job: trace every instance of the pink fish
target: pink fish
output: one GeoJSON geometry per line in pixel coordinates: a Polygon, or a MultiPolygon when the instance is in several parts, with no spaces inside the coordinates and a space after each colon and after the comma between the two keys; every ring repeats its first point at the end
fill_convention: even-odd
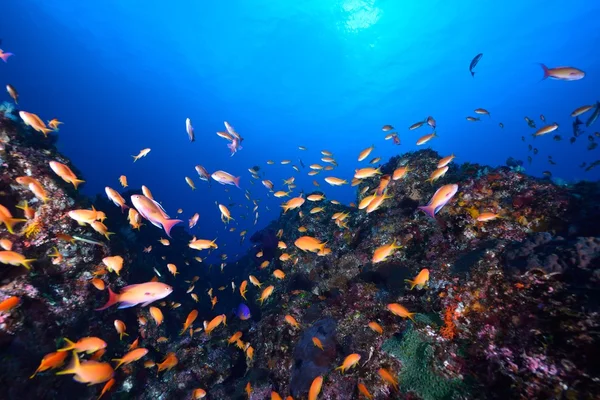
{"type": "Polygon", "coordinates": [[[142,195],[132,195],[131,198],[132,203],[142,217],[146,219],[156,226],[164,229],[167,236],[171,237],[170,232],[173,226],[184,221],[176,219],[168,219],[170,218],[159,203],[142,195]]]}
{"type": "Polygon", "coordinates": [[[189,223],[189,229],[192,229],[197,223],[199,219],[199,215],[200,214],[196,213],[190,218],[189,223]]]}
{"type": "Polygon", "coordinates": [[[159,282],[145,282],[147,283],[135,284],[124,287],[119,294],[114,293],[110,288],[108,288],[109,296],[109,301],[102,307],[95,310],[100,311],[106,309],[117,303],[121,303],[118,308],[120,309],[132,307],[142,303],[142,307],[144,307],[155,301],[167,297],[173,290],[172,286],[159,282]]]}
{"type": "Polygon", "coordinates": [[[221,184],[226,185],[234,185],[239,188],[241,187],[239,185],[240,177],[235,177],[232,175],[224,171],[219,170],[219,171],[214,172],[211,176],[214,180],[221,184]]]}
{"type": "Polygon", "coordinates": [[[242,150],[242,147],[239,139],[234,137],[231,144],[227,144],[227,146],[231,151],[231,156],[233,156],[237,151],[242,150]]]}
{"type": "Polygon", "coordinates": [[[0,59],[1,59],[6,63],[8,58],[11,56],[15,55],[14,54],[9,52],[3,52],[2,48],[1,50],[0,48],[0,59]]]}
{"type": "Polygon", "coordinates": [[[197,165],[196,164],[195,169],[198,174],[200,179],[205,181],[209,181],[210,175],[206,169],[202,166],[201,165],[197,165]]]}
{"type": "Polygon", "coordinates": [[[579,80],[585,77],[585,72],[576,68],[570,67],[561,67],[549,68],[543,64],[539,64],[543,68],[544,74],[543,79],[550,78],[558,80],[570,81],[579,80]]]}
{"type": "Polygon", "coordinates": [[[449,184],[441,187],[435,192],[427,206],[423,206],[417,207],[421,210],[426,213],[429,217],[435,218],[435,214],[441,210],[452,198],[458,190],[458,184],[449,184]]]}

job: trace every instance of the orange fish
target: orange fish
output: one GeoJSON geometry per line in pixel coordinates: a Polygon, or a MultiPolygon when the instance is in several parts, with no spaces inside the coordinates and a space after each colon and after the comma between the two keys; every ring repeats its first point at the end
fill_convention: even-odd
{"type": "Polygon", "coordinates": [[[300,326],[299,324],[294,317],[290,315],[286,315],[285,317],[285,321],[289,324],[295,328],[299,328],[300,326]]]}
{"type": "Polygon", "coordinates": [[[495,213],[487,212],[485,212],[478,215],[477,220],[479,222],[485,222],[494,220],[501,217],[499,214],[495,213]]]}
{"type": "Polygon", "coordinates": [[[178,273],[177,268],[175,264],[169,263],[168,265],[167,263],[167,268],[170,273],[175,277],[179,272],[178,273]]]}
{"type": "Polygon", "coordinates": [[[104,386],[99,397],[95,400],[100,400],[100,398],[112,388],[116,382],[114,378],[111,378],[104,386]]]}
{"type": "Polygon", "coordinates": [[[228,340],[228,344],[231,344],[236,342],[241,338],[243,334],[241,331],[238,331],[232,335],[228,340]]]}
{"type": "Polygon", "coordinates": [[[313,345],[321,349],[322,350],[324,350],[322,343],[319,338],[315,337],[312,337],[312,339],[313,345]]]}
{"type": "Polygon", "coordinates": [[[361,357],[358,353],[354,353],[349,355],[344,359],[343,364],[336,368],[336,370],[340,369],[343,374],[347,369],[350,369],[358,363],[361,358],[361,357]]]}
{"type": "Polygon", "coordinates": [[[114,370],[109,363],[93,361],[85,361],[81,364],[76,352],[73,352],[73,356],[71,364],[64,370],[57,373],[57,375],[73,374],[75,375],[74,379],[81,383],[87,383],[91,385],[105,382],[112,378],[114,374],[114,370]]]}
{"type": "Polygon", "coordinates": [[[64,123],[55,118],[49,121],[48,122],[48,126],[53,129],[51,130],[57,131],[59,130],[58,126],[64,123]]]}
{"type": "Polygon", "coordinates": [[[254,349],[252,346],[248,346],[246,349],[246,358],[251,361],[253,359],[254,349]]]}
{"type": "Polygon", "coordinates": [[[25,176],[15,178],[16,182],[22,185],[27,187],[34,195],[38,199],[46,203],[48,200],[47,194],[45,190],[39,181],[31,177],[25,176]]]}
{"type": "Polygon", "coordinates": [[[326,242],[322,242],[315,238],[308,236],[302,236],[294,242],[295,246],[304,251],[317,252],[321,251],[326,247],[326,242]]]}
{"type": "Polygon", "coordinates": [[[181,335],[189,328],[191,327],[193,323],[196,319],[198,315],[198,311],[196,310],[192,310],[188,315],[185,322],[183,326],[183,328],[180,334],[181,335]]]}
{"type": "Polygon", "coordinates": [[[420,289],[421,289],[426,285],[429,280],[429,270],[427,269],[422,269],[419,273],[414,279],[415,280],[410,280],[406,279],[405,282],[407,282],[411,284],[410,290],[411,290],[416,286],[420,289]]]}
{"type": "Polygon", "coordinates": [[[326,177],[324,180],[329,184],[332,186],[340,186],[348,183],[346,180],[335,177],[326,177]]]}
{"type": "Polygon", "coordinates": [[[394,387],[395,390],[399,390],[398,381],[387,369],[381,368],[378,371],[379,376],[386,382],[390,384],[394,387]]]}
{"type": "Polygon", "coordinates": [[[132,343],[132,344],[128,346],[128,350],[133,350],[137,348],[138,348],[139,341],[139,337],[133,342],[132,343]]]}
{"type": "Polygon", "coordinates": [[[425,135],[418,139],[418,140],[416,143],[416,145],[422,145],[426,143],[435,137],[437,137],[436,131],[432,133],[427,135],[425,135]]]}
{"type": "Polygon", "coordinates": [[[157,326],[161,325],[164,319],[164,317],[162,311],[158,308],[153,306],[149,308],[149,311],[157,326]]]}
{"type": "MultiPolygon", "coordinates": [[[[23,111],[19,111],[19,115],[23,121],[27,126],[31,126],[35,131],[43,133],[46,138],[47,134],[53,130],[46,127],[45,123],[41,119],[38,115],[31,113],[23,111]]],[[[1,50],[0,53],[1,55],[1,50]]]]}
{"type": "Polygon", "coordinates": [[[142,308],[157,300],[165,298],[173,291],[173,287],[160,282],[145,282],[147,283],[136,284],[127,286],[121,289],[121,293],[115,294],[109,287],[109,300],[105,305],[97,310],[98,311],[103,310],[117,303],[121,303],[120,308],[127,308],[142,304],[142,308]]]}
{"type": "Polygon", "coordinates": [[[250,382],[248,382],[245,388],[246,394],[247,392],[248,399],[250,399],[250,397],[253,391],[250,382]]]}
{"type": "Polygon", "coordinates": [[[78,179],[74,173],[67,165],[60,163],[56,161],[50,161],[49,164],[52,170],[61,178],[66,182],[72,184],[77,190],[79,184],[83,183],[86,181],[78,179]]]}
{"type": "Polygon", "coordinates": [[[13,227],[16,223],[22,222],[26,222],[27,220],[26,219],[22,219],[14,218],[13,217],[10,211],[4,206],[0,204],[0,222],[5,224],[6,227],[9,232],[9,233],[14,234],[13,227]]]}
{"type": "Polygon", "coordinates": [[[451,163],[455,156],[454,154],[449,155],[451,156],[447,156],[443,158],[438,162],[437,167],[438,169],[446,166],[451,163]]]}
{"type": "Polygon", "coordinates": [[[403,166],[405,167],[400,167],[395,170],[392,175],[392,178],[394,181],[399,180],[405,177],[407,173],[411,171],[411,169],[407,166],[403,166]]]}
{"type": "Polygon", "coordinates": [[[247,286],[248,282],[249,281],[245,280],[240,284],[239,291],[241,296],[246,300],[247,300],[245,294],[246,296],[247,290],[247,286]]]}
{"type": "Polygon", "coordinates": [[[273,391],[271,393],[271,400],[283,400],[282,398],[277,392],[273,391]]]}
{"type": "Polygon", "coordinates": [[[90,281],[94,287],[99,290],[103,290],[105,289],[105,285],[104,281],[98,278],[94,278],[90,281]]]}
{"type": "Polygon", "coordinates": [[[105,354],[106,350],[105,348],[95,351],[91,356],[90,359],[91,360],[97,361],[101,359],[104,354],[105,354]]]}
{"type": "Polygon", "coordinates": [[[387,309],[394,314],[403,318],[410,318],[414,323],[415,321],[413,317],[416,313],[411,313],[403,306],[397,303],[392,303],[387,305],[387,309]]]}
{"type": "Polygon", "coordinates": [[[108,240],[110,240],[110,235],[111,235],[115,234],[113,232],[109,232],[107,227],[100,221],[95,221],[90,224],[90,225],[96,232],[101,234],[102,235],[108,240]]]}
{"type": "Polygon", "coordinates": [[[213,330],[220,325],[220,324],[225,322],[225,316],[226,315],[222,314],[215,317],[207,324],[206,323],[205,331],[209,336],[213,330]]]}
{"type": "Polygon", "coordinates": [[[77,353],[81,352],[85,352],[89,354],[93,353],[98,350],[106,348],[106,342],[101,339],[97,337],[84,337],[75,342],[70,341],[68,338],[64,338],[64,340],[67,344],[67,346],[56,351],[63,352],[73,350],[77,353]]]}
{"type": "Polygon", "coordinates": [[[126,365],[132,362],[139,360],[147,354],[149,350],[144,348],[137,348],[126,353],[122,358],[112,359],[112,361],[116,361],[117,363],[115,370],[119,368],[122,365],[126,365]]]}
{"type": "Polygon", "coordinates": [[[124,212],[130,206],[127,206],[124,198],[115,190],[107,186],[105,188],[105,192],[108,198],[117,206],[121,208],[122,212],[124,212]]]}
{"type": "Polygon", "coordinates": [[[312,382],[310,387],[309,392],[308,400],[317,400],[319,394],[321,390],[323,382],[323,377],[321,376],[317,376],[312,382]]]}
{"type": "Polygon", "coordinates": [[[10,97],[14,99],[15,104],[18,104],[18,99],[19,95],[17,91],[12,85],[8,84],[7,83],[6,87],[8,94],[9,92],[10,97]]]}
{"type": "Polygon", "coordinates": [[[267,298],[272,294],[274,290],[274,286],[271,285],[271,286],[266,287],[263,291],[259,299],[262,305],[267,298]]]}
{"type": "Polygon", "coordinates": [[[35,216],[35,209],[31,208],[26,200],[21,202],[15,207],[17,208],[22,209],[24,214],[27,219],[33,219],[35,216]]]}
{"type": "Polygon", "coordinates": [[[373,263],[377,263],[382,262],[387,260],[387,258],[393,254],[394,250],[398,249],[403,247],[400,245],[396,245],[395,241],[390,244],[384,245],[376,249],[373,255],[372,260],[373,263]]]}
{"type": "Polygon", "coordinates": [[[11,250],[13,246],[13,242],[11,240],[7,239],[0,239],[0,248],[3,248],[1,249],[9,251],[11,250]]]}
{"type": "Polygon", "coordinates": [[[124,188],[128,187],[127,177],[125,175],[121,175],[119,178],[119,182],[122,186],[124,188]]]}
{"type": "Polygon", "coordinates": [[[249,279],[251,283],[255,286],[259,287],[259,289],[262,285],[258,279],[252,275],[249,275],[249,279]]]}
{"type": "Polygon", "coordinates": [[[16,296],[12,296],[0,302],[0,312],[8,312],[18,305],[20,302],[20,298],[16,296]]]}
{"type": "Polygon", "coordinates": [[[120,275],[120,272],[123,266],[124,261],[122,257],[117,255],[117,256],[106,257],[102,259],[103,264],[105,265],[108,270],[120,275]]]}
{"type": "Polygon", "coordinates": [[[128,335],[126,332],[126,326],[124,322],[120,320],[116,319],[114,322],[114,325],[117,332],[118,332],[120,336],[120,340],[122,340],[123,335],[128,336],[128,335]]]}
{"type": "Polygon", "coordinates": [[[35,259],[27,259],[22,255],[13,251],[8,251],[0,251],[0,263],[5,264],[16,266],[21,265],[27,269],[31,269],[31,263],[37,260],[35,259]]]}
{"type": "Polygon", "coordinates": [[[64,361],[69,353],[66,352],[54,352],[45,355],[42,359],[39,366],[33,374],[28,378],[31,379],[39,372],[42,372],[51,369],[57,368],[63,365],[64,361]]]}
{"type": "Polygon", "coordinates": [[[373,395],[371,394],[363,383],[359,383],[357,386],[360,393],[366,397],[368,399],[373,399],[373,395]]]}
{"type": "Polygon", "coordinates": [[[201,399],[205,397],[207,393],[204,389],[200,388],[196,388],[198,389],[194,389],[192,393],[192,399],[195,400],[201,399]]]}
{"type": "Polygon", "coordinates": [[[371,329],[375,332],[380,333],[378,334],[383,334],[383,329],[381,326],[381,325],[374,321],[370,321],[368,325],[370,329],[371,329]]]}
{"type": "Polygon", "coordinates": [[[168,353],[162,363],[157,364],[158,368],[157,373],[164,370],[169,370],[171,369],[178,364],[178,359],[175,354],[176,353],[170,352],[172,353],[168,353]]]}
{"type": "Polygon", "coordinates": [[[273,273],[274,277],[278,279],[284,279],[285,277],[285,273],[279,269],[277,269],[273,271],[273,273]]]}
{"type": "Polygon", "coordinates": [[[548,68],[543,64],[540,63],[544,73],[543,79],[550,78],[558,80],[570,81],[579,80],[585,77],[585,72],[576,68],[563,66],[563,67],[548,68]]]}

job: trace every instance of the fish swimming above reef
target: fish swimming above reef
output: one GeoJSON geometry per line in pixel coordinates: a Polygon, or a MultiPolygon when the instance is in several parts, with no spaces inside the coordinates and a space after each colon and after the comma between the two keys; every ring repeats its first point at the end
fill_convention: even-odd
{"type": "Polygon", "coordinates": [[[479,53],[473,58],[470,64],[469,69],[470,72],[471,74],[473,78],[476,72],[472,70],[477,66],[477,65],[483,56],[483,53],[479,53]]]}

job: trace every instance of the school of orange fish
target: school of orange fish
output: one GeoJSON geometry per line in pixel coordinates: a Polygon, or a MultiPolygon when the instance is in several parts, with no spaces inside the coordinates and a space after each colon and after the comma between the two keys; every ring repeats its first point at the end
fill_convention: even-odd
{"type": "MultiPolygon", "coordinates": [[[[104,383],[100,398],[115,385],[114,373],[119,367],[141,360],[148,353],[147,349],[139,347],[139,338],[132,342],[127,353],[113,361],[115,366],[100,360],[106,349],[107,343],[99,337],[82,337],[74,341],[64,338],[66,345],[55,352],[45,355],[31,378],[35,377],[37,373],[62,367],[70,351],[72,355],[70,365],[56,375],[73,374],[76,381],[92,385],[104,383]],[[89,353],[89,359],[81,360],[78,353],[89,353]]],[[[116,304],[122,309],[137,306],[145,307],[170,295],[173,291],[172,287],[159,281],[158,275],[152,281],[133,284],[122,288],[115,294],[100,277],[107,273],[119,274],[124,267],[124,259],[119,254],[103,258],[104,269],[94,272],[95,277],[89,282],[97,289],[108,291],[108,301],[98,311],[104,310],[116,304]]],[[[369,213],[376,211],[390,197],[387,193],[389,185],[401,184],[402,179],[412,170],[408,164],[385,176],[378,168],[369,166],[356,169],[351,181],[333,176],[326,176],[323,180],[331,186],[358,185],[364,180],[378,177],[380,183],[374,188],[364,187],[359,194],[360,201],[352,206],[369,213]]],[[[106,186],[106,196],[126,213],[131,228],[139,230],[144,219],[162,229],[170,239],[172,227],[184,221],[177,219],[171,219],[146,186],[141,187],[142,193],[131,196],[129,205],[117,190],[106,186]]],[[[280,261],[298,263],[298,252],[311,252],[318,256],[327,256],[331,251],[322,239],[306,235],[295,240],[293,249],[284,239],[285,233],[281,229],[277,234],[280,261]]],[[[69,210],[66,214],[79,225],[87,226],[108,240],[112,234],[104,223],[105,213],[93,208],[69,210]]],[[[203,331],[207,336],[221,326],[226,327],[226,314],[221,314],[195,328],[198,311],[191,309],[179,335],[188,332],[192,336],[203,331]]],[[[306,196],[302,193],[280,204],[284,213],[297,211],[301,218],[305,217],[299,208],[308,200],[316,205],[309,210],[309,215],[325,212],[325,207],[318,205],[326,200],[324,193],[316,193],[306,196]]],[[[447,184],[438,188],[427,205],[418,208],[432,218],[452,199],[459,189],[458,184],[447,184]]],[[[13,251],[11,239],[1,238],[0,263],[31,269],[35,260],[13,251]]],[[[47,124],[36,114],[19,110],[19,115],[24,123],[45,136],[58,129],[62,122],[52,118],[47,124]]],[[[12,211],[0,204],[0,219],[9,233],[14,234],[14,225],[25,222],[35,214],[35,210],[24,201],[20,207],[26,218],[15,218],[12,211]]],[[[256,301],[262,305],[277,290],[276,285],[263,286],[255,276],[249,275],[248,279],[241,282],[238,289],[240,297],[247,300],[248,282],[262,290],[256,301]]],[[[240,178],[221,170],[210,173],[199,165],[195,167],[201,180],[207,181],[211,179],[223,185],[240,186],[240,178]]],[[[17,183],[29,189],[34,197],[43,202],[49,201],[51,196],[34,176],[21,176],[16,179],[17,183]]],[[[67,165],[52,160],[49,165],[57,177],[76,188],[85,181],[78,178],[67,165]]],[[[584,73],[574,68],[564,67],[550,69],[544,67],[545,77],[566,80],[582,79],[584,73]]],[[[229,123],[225,122],[225,131],[216,133],[228,141],[228,147],[233,155],[242,148],[243,139],[229,123]]],[[[332,152],[321,150],[321,161],[328,165],[310,164],[309,177],[332,170],[338,165],[332,152]]],[[[373,249],[372,263],[384,262],[403,246],[395,241],[373,249]]],[[[410,126],[410,132],[427,125],[434,131],[419,138],[415,144],[424,145],[437,136],[435,119],[431,116],[410,126]]],[[[283,182],[287,189],[275,191],[273,182],[262,178],[262,183],[275,198],[288,197],[296,187],[294,176],[283,182]]],[[[433,183],[445,175],[454,158],[454,154],[441,158],[427,181],[433,183]]],[[[168,353],[162,362],[144,361],[144,368],[157,367],[158,372],[169,370],[179,363],[176,354],[168,353]]],[[[251,343],[242,341],[242,332],[235,332],[228,338],[228,344],[236,344],[251,361],[255,352],[251,343]]],[[[194,238],[187,245],[200,252],[218,248],[216,240],[194,238]]],[[[429,269],[422,269],[413,280],[406,280],[411,289],[426,287],[430,276],[429,269]]],[[[388,311],[401,318],[413,318],[414,314],[398,302],[386,305],[388,311]]],[[[323,376],[317,376],[310,385],[308,400],[317,400],[323,384],[323,376]]],[[[342,373],[357,365],[361,357],[357,353],[348,355],[337,369],[342,373]]],[[[386,384],[398,389],[398,380],[392,372],[382,368],[377,373],[386,384]]],[[[0,301],[0,312],[6,313],[19,305],[20,299],[14,296],[0,301]]],[[[392,125],[384,125],[385,140],[392,140],[399,145],[399,136],[392,125]]],[[[345,220],[349,214],[339,212],[332,215],[331,219],[339,228],[347,228],[345,220]]],[[[222,220],[226,224],[235,218],[224,204],[217,204],[222,220]]],[[[161,309],[150,305],[149,310],[155,324],[160,325],[164,318],[161,309]]],[[[499,213],[484,212],[476,220],[483,223],[502,217],[499,213]]],[[[121,339],[127,335],[127,328],[121,320],[116,319],[113,324],[121,339]]],[[[358,153],[357,162],[364,162],[376,148],[371,146],[358,153]]],[[[559,125],[551,124],[539,129],[534,135],[539,136],[555,131],[559,125]]],[[[190,142],[195,141],[194,129],[189,117],[186,121],[186,129],[190,142]]],[[[193,399],[203,399],[208,393],[202,388],[197,388],[190,394],[193,399]]],[[[292,315],[285,315],[283,321],[296,329],[301,326],[292,315]]],[[[132,158],[136,163],[150,154],[151,148],[145,148],[132,158]]],[[[17,105],[19,95],[14,86],[6,85],[7,91],[17,105]]],[[[384,328],[373,320],[367,325],[370,329],[381,334],[384,328]]],[[[358,383],[358,391],[368,398],[373,397],[363,383],[358,383]]],[[[246,198],[254,203],[255,225],[258,218],[258,202],[251,200],[250,193],[246,191],[246,198]]],[[[285,271],[277,269],[272,274],[276,280],[285,280],[285,271]]],[[[200,218],[198,212],[189,219],[189,228],[194,227],[200,218]]],[[[218,300],[211,288],[208,293],[213,309],[218,300]]],[[[178,273],[176,264],[169,263],[166,267],[175,277],[178,273]]],[[[576,116],[591,110],[594,106],[584,106],[575,111],[576,116]]],[[[193,293],[195,279],[188,290],[194,301],[199,302],[197,294],[193,293]]],[[[249,168],[252,179],[261,180],[257,170],[249,168]]],[[[118,179],[123,188],[128,187],[127,177],[123,175],[118,179]]],[[[479,115],[490,115],[487,110],[480,108],[473,111],[479,115]]],[[[322,350],[322,344],[317,337],[312,337],[313,344],[322,350]]],[[[11,54],[0,51],[0,57],[6,62],[11,54]]],[[[196,189],[192,179],[186,176],[185,180],[192,189],[196,189]]],[[[60,239],[72,241],[77,239],[63,233],[60,239]]],[[[249,381],[245,389],[249,397],[253,391],[249,381]]],[[[61,255],[56,248],[52,258],[61,259],[61,255]]],[[[271,399],[282,399],[278,393],[272,392],[271,399]]],[[[169,245],[169,239],[162,238],[160,244],[169,245]]],[[[376,164],[381,160],[376,156],[369,164],[376,164]]],[[[265,261],[259,268],[267,268],[271,262],[265,261]]],[[[149,322],[140,316],[140,326],[149,322]]],[[[467,121],[478,121],[477,117],[467,117],[467,121]]],[[[161,343],[169,339],[162,337],[155,339],[161,343]]],[[[282,165],[290,164],[291,160],[281,160],[282,165]]],[[[231,281],[232,290],[236,290],[236,283],[231,281]]],[[[306,151],[307,147],[299,146],[299,151],[306,151]]],[[[149,245],[144,251],[150,252],[153,248],[149,245]]],[[[297,166],[292,166],[297,173],[301,171],[297,166]]],[[[256,257],[261,257],[263,252],[259,250],[256,257]]],[[[315,186],[320,187],[318,181],[313,181],[315,186]]],[[[301,226],[299,232],[307,232],[301,226]]],[[[276,163],[270,159],[267,164],[276,163]]],[[[335,199],[329,202],[339,204],[335,199]]]]}

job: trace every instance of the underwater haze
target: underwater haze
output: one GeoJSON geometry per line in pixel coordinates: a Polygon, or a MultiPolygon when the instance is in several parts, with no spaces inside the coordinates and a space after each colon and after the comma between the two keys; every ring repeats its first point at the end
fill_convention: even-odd
{"type": "MultiPolygon", "coordinates": [[[[426,130],[409,131],[408,126],[431,115],[437,120],[437,138],[426,144],[443,155],[455,153],[457,161],[501,165],[510,157],[523,161],[527,172],[541,177],[543,170],[567,181],[599,178],[599,169],[587,172],[579,165],[597,160],[599,150],[588,151],[588,135],[600,130],[599,121],[573,144],[568,143],[572,130],[570,113],[577,107],[600,100],[600,59],[596,53],[600,43],[599,2],[507,1],[499,3],[426,1],[421,2],[349,0],[286,2],[262,1],[204,2],[124,1],[22,1],[3,4],[2,45],[17,55],[0,69],[3,79],[18,88],[24,110],[43,110],[43,119],[57,118],[65,123],[60,130],[59,147],[86,176],[85,194],[103,193],[103,186],[118,186],[117,178],[125,173],[132,188],[147,185],[170,213],[181,207],[188,218],[198,210],[200,235],[213,236],[219,215],[214,202],[242,203],[242,191],[230,190],[231,202],[220,188],[199,181],[193,167],[199,163],[211,172],[220,169],[242,177],[240,185],[268,201],[270,212],[262,208],[258,227],[278,216],[278,203],[268,200],[258,180],[252,187],[247,169],[257,164],[278,190],[285,179],[293,175],[292,164],[318,162],[323,148],[333,152],[339,164],[338,176],[350,176],[357,167],[356,154],[374,143],[377,155],[385,161],[392,155],[417,149],[415,142],[426,130]],[[551,67],[569,65],[586,71],[585,79],[570,82],[545,80],[539,62],[551,67]],[[533,140],[525,115],[542,125],[540,114],[558,125],[563,141],[553,141],[551,135],[533,140]],[[229,122],[244,136],[243,149],[231,157],[225,141],[214,133],[223,130],[223,120],[229,122]],[[385,140],[380,126],[391,123],[399,133],[400,147],[385,140]],[[195,127],[196,143],[188,143],[184,120],[189,117],[195,127]],[[491,112],[478,122],[465,121],[477,107],[491,112]],[[131,156],[147,146],[153,150],[149,156],[132,165],[131,156]],[[468,70],[472,58],[483,53],[473,78],[468,70]],[[183,177],[193,177],[199,190],[192,192],[183,177]],[[535,157],[527,148],[530,143],[540,151],[535,157]],[[278,165],[283,158],[293,161],[289,166],[278,165]],[[299,144],[308,147],[308,152],[298,151],[299,144]],[[548,164],[549,155],[557,165],[548,164]],[[269,158],[277,164],[265,165],[269,158]]],[[[353,201],[353,189],[327,188],[328,195],[346,203],[353,201]]],[[[297,178],[298,188],[312,191],[312,178],[304,175],[297,178]]]]}
{"type": "Polygon", "coordinates": [[[0,383],[0,400],[25,399],[412,400],[599,399],[600,389],[600,127],[600,1],[497,1],[309,0],[305,1],[5,0],[0,3],[0,383]]]}

